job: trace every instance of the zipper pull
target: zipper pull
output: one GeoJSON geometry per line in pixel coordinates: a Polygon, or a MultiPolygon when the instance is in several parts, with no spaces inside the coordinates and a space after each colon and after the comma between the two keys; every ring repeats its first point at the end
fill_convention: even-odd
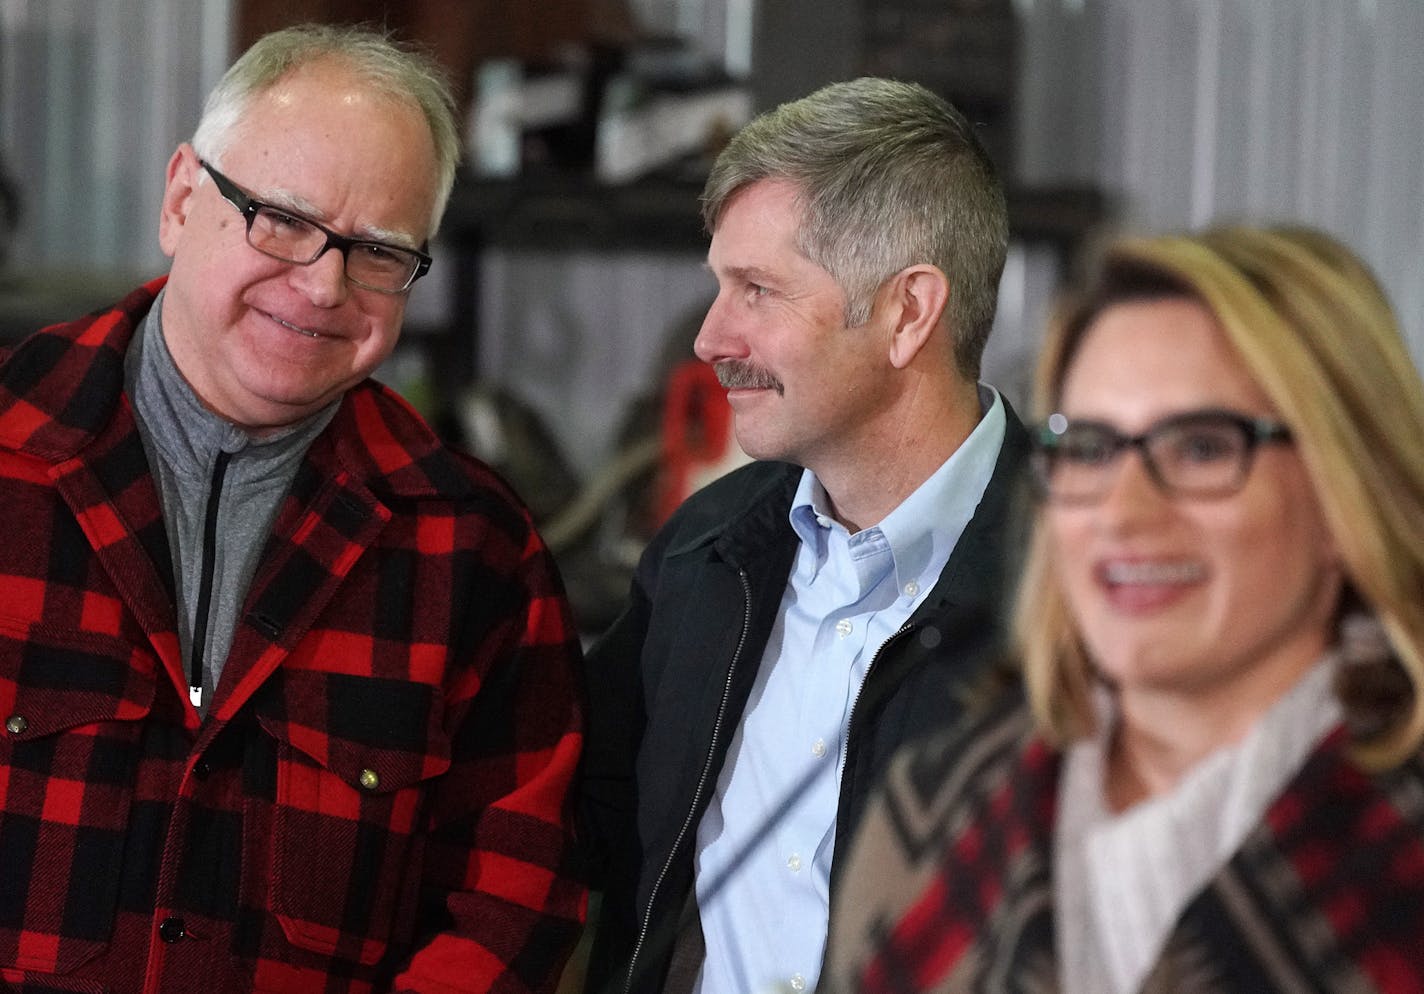
{"type": "Polygon", "coordinates": [[[189,698],[194,708],[201,708],[203,690],[201,686],[191,686],[189,698]]]}

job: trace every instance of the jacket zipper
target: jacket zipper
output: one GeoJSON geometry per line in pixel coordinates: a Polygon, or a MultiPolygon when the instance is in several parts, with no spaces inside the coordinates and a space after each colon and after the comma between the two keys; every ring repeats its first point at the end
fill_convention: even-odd
{"type": "MultiPolygon", "coordinates": [[[[837,794],[837,804],[835,824],[839,826],[840,816],[847,798],[843,795],[846,787],[845,775],[849,765],[854,722],[860,701],[868,684],[875,666],[879,661],[887,647],[915,627],[911,620],[907,619],[900,628],[885,639],[876,651],[867,667],[866,672],[852,705],[846,727],[845,747],[839,787],[837,794]]],[[[835,849],[833,845],[832,855],[834,864],[835,849]]],[[[839,832],[835,844],[840,842],[839,832]]]]}
{"type": "Polygon", "coordinates": [[[650,928],[651,920],[660,888],[689,830],[708,779],[727,708],[733,678],[747,639],[752,608],[751,588],[745,569],[738,570],[744,596],[744,616],[738,642],[728,670],[708,750],[691,805],[651,891],[637,940],[628,963],[624,994],[631,994],[636,964],[650,928]]]}
{"type": "Polygon", "coordinates": [[[220,451],[215,462],[212,483],[206,506],[202,544],[202,570],[195,616],[190,662],[190,701],[196,709],[202,706],[205,648],[208,631],[216,546],[219,504],[226,469],[231,456],[228,452],[220,451]]]}
{"type": "Polygon", "coordinates": [[[888,646],[913,628],[913,624],[908,619],[902,626],[883,641],[868,664],[864,678],[853,702],[846,728],[846,760],[849,760],[849,751],[851,740],[851,732],[854,727],[854,721],[859,703],[875,666],[888,646]]]}

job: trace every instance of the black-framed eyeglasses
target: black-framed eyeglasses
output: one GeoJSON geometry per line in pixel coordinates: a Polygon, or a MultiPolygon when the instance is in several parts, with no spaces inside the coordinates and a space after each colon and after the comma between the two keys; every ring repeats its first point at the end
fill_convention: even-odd
{"type": "Polygon", "coordinates": [[[1089,420],[1070,420],[1058,413],[1034,432],[1031,466],[1039,494],[1054,503],[1085,504],[1102,500],[1113,484],[1124,452],[1132,447],[1139,451],[1150,476],[1166,495],[1207,498],[1228,496],[1239,491],[1247,479],[1258,445],[1291,442],[1291,431],[1279,421],[1218,409],[1205,409],[1167,416],[1136,436],[1124,435],[1107,423],[1089,420]]]}
{"type": "Polygon", "coordinates": [[[428,271],[432,260],[426,252],[381,242],[352,238],[335,233],[318,223],[286,209],[254,199],[206,161],[198,161],[213,179],[219,193],[243,214],[246,225],[246,239],[251,247],[273,258],[300,265],[311,265],[329,249],[334,248],[343,255],[345,276],[353,284],[372,291],[394,294],[403,292],[428,271]]]}

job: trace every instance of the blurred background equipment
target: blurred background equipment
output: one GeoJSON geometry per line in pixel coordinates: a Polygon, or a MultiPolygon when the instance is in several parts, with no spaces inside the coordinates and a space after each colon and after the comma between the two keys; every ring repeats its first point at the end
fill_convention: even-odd
{"type": "Polygon", "coordinates": [[[667,383],[661,433],[662,477],[657,498],[657,525],[661,525],[687,497],[724,474],[751,461],[738,443],[734,433],[731,406],[713,368],[691,358],[675,367],[667,383]]]}

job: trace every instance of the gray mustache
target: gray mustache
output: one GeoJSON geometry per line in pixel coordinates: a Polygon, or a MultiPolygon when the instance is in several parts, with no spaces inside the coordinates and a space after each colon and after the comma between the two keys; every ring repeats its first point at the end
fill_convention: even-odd
{"type": "Polygon", "coordinates": [[[734,360],[723,360],[713,366],[720,384],[727,389],[774,389],[779,395],[784,394],[783,384],[767,370],[752,363],[734,360]]]}

